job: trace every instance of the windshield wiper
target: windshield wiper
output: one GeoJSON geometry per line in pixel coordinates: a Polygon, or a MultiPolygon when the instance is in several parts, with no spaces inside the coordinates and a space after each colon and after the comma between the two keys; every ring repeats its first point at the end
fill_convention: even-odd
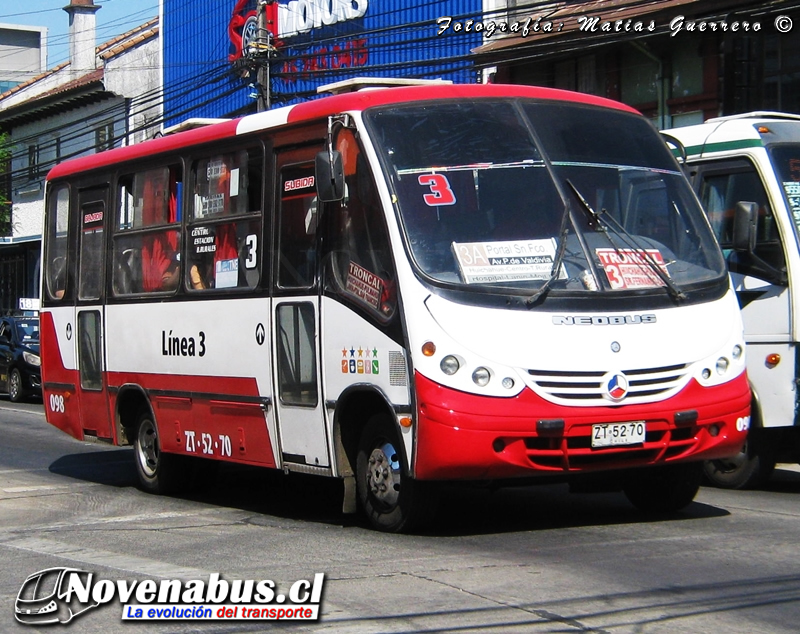
{"type": "MultiPolygon", "coordinates": [[[[599,224],[607,231],[611,231],[626,242],[628,247],[632,248],[653,273],[662,281],[671,297],[677,301],[684,300],[687,296],[672,281],[669,276],[640,244],[635,237],[631,234],[614,218],[604,209],[598,214],[580,192],[570,179],[564,179],[577,198],[589,219],[590,225],[599,224]]],[[[609,238],[609,242],[620,257],[620,249],[609,238]]]]}
{"type": "Polygon", "coordinates": [[[528,307],[532,306],[538,300],[549,291],[552,285],[559,277],[566,251],[567,237],[569,230],[568,215],[565,210],[560,231],[558,248],[554,258],[550,276],[540,288],[526,298],[525,302],[528,307]]]}

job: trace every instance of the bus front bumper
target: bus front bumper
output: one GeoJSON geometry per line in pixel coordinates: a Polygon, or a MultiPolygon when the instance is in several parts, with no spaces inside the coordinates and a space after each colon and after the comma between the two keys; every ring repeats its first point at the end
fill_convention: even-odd
{"type": "Polygon", "coordinates": [[[595,407],[564,407],[546,401],[527,388],[514,398],[483,397],[446,388],[418,374],[415,378],[418,398],[417,437],[413,465],[414,477],[423,480],[472,480],[580,473],[730,457],[739,453],[745,441],[749,422],[751,396],[746,374],[742,373],[739,377],[714,388],[704,388],[693,380],[675,396],[660,402],[642,405],[595,407]],[[592,446],[592,425],[623,422],[643,421],[647,425],[644,443],[598,448],[592,446]]]}

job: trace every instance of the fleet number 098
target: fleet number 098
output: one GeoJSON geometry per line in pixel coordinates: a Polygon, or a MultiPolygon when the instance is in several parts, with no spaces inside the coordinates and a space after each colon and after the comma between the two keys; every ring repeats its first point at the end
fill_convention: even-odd
{"type": "Polygon", "coordinates": [[[52,412],[57,413],[65,413],[65,400],[63,395],[53,394],[49,394],[49,405],[52,412]]]}

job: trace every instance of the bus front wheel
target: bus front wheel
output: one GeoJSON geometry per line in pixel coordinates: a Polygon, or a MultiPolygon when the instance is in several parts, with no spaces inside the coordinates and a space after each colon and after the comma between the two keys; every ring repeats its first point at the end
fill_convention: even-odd
{"type": "Polygon", "coordinates": [[[362,431],[357,458],[357,490],[360,504],[373,527],[384,532],[405,532],[419,527],[430,519],[434,504],[432,487],[414,480],[409,476],[402,453],[400,440],[390,420],[384,416],[373,416],[362,431]]]}
{"type": "Polygon", "coordinates": [[[678,511],[689,505],[694,499],[699,489],[702,477],[702,462],[668,465],[632,471],[623,482],[623,491],[630,502],[640,510],[649,513],[670,513],[678,511]]]}
{"type": "Polygon", "coordinates": [[[134,450],[137,473],[141,487],[146,491],[158,494],[168,493],[177,490],[182,471],[179,464],[180,456],[162,452],[156,425],[151,414],[144,412],[139,418],[134,445],[134,450]]]}

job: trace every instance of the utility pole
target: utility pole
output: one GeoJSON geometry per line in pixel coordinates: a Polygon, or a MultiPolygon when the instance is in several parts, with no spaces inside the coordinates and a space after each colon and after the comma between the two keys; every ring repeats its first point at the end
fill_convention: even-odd
{"type": "Polygon", "coordinates": [[[270,81],[270,61],[275,48],[272,42],[272,34],[268,27],[267,7],[273,4],[275,0],[259,0],[257,7],[257,26],[255,36],[248,44],[244,54],[251,64],[256,67],[256,86],[258,93],[257,110],[262,111],[269,110],[271,106],[270,81]]]}

